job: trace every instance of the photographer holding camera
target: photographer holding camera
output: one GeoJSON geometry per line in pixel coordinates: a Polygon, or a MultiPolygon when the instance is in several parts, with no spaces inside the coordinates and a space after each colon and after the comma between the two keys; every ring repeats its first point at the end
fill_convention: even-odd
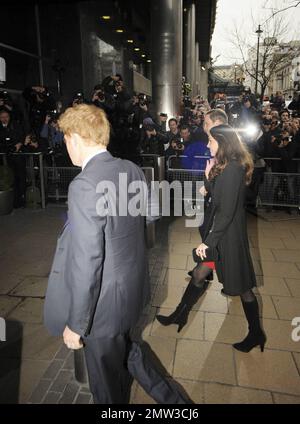
{"type": "Polygon", "coordinates": [[[0,111],[0,152],[7,154],[7,162],[9,167],[13,170],[14,176],[14,208],[17,208],[25,206],[26,178],[26,161],[24,157],[20,155],[12,154],[23,151],[24,145],[23,146],[24,134],[22,126],[17,122],[13,121],[10,114],[5,108],[0,111]]]}
{"type": "Polygon", "coordinates": [[[128,109],[128,114],[132,116],[131,117],[132,124],[134,128],[141,129],[143,125],[143,121],[147,118],[152,118],[151,114],[150,114],[148,106],[149,106],[147,97],[144,93],[140,93],[138,94],[134,94],[131,100],[131,101],[130,105],[128,109]]]}
{"type": "Polygon", "coordinates": [[[166,159],[172,156],[177,156],[172,161],[170,166],[174,169],[180,169],[181,167],[181,160],[180,155],[184,154],[182,153],[184,148],[183,144],[180,138],[178,138],[176,134],[174,137],[170,136],[169,146],[165,152],[166,159]]]}
{"type": "Polygon", "coordinates": [[[18,107],[13,101],[10,95],[6,90],[2,91],[1,89],[0,94],[0,109],[2,110],[6,110],[10,115],[14,122],[19,122],[17,123],[22,124],[23,120],[23,115],[19,108],[18,107]]]}
{"type": "MultiPolygon", "coordinates": [[[[288,175],[284,178],[276,175],[276,173],[282,173],[287,174],[297,172],[297,163],[293,159],[296,155],[298,146],[297,145],[292,134],[288,129],[282,129],[278,126],[274,131],[270,130],[265,137],[265,156],[272,158],[279,158],[282,160],[271,160],[267,161],[267,165],[274,174],[269,189],[269,200],[272,204],[278,197],[287,196],[293,202],[295,198],[295,185],[296,181],[293,175],[288,175]]],[[[268,212],[272,210],[272,208],[268,208],[268,212]]],[[[289,209],[287,209],[288,213],[289,209]]]]}
{"type": "Polygon", "coordinates": [[[32,86],[26,88],[23,92],[23,96],[27,102],[29,106],[29,123],[32,130],[39,134],[42,127],[44,123],[47,111],[56,109],[56,105],[54,97],[51,94],[46,87],[40,86],[32,86]]]}
{"type": "Polygon", "coordinates": [[[58,123],[57,121],[59,117],[59,115],[56,111],[56,110],[48,113],[46,116],[44,124],[40,133],[40,137],[47,140],[48,144],[48,148],[53,149],[57,147],[57,146],[62,147],[63,142],[64,138],[64,134],[59,130],[58,123]]]}
{"type": "Polygon", "coordinates": [[[24,136],[24,132],[22,127],[19,123],[14,121],[11,116],[10,112],[3,108],[4,109],[0,109],[0,151],[3,153],[7,153],[16,152],[20,150],[23,144],[24,136]]]}
{"type": "Polygon", "coordinates": [[[73,107],[77,105],[84,104],[82,103],[87,103],[87,102],[84,97],[84,95],[82,91],[79,91],[75,93],[70,104],[69,103],[69,107],[73,107]]]}
{"type": "Polygon", "coordinates": [[[92,98],[92,103],[97,107],[101,109],[106,113],[109,120],[110,121],[115,108],[115,101],[114,97],[110,94],[109,93],[105,93],[104,87],[103,86],[98,84],[94,88],[94,92],[92,98]]]}
{"type": "Polygon", "coordinates": [[[164,156],[165,151],[164,147],[164,143],[168,142],[167,137],[156,129],[157,128],[151,118],[147,118],[144,123],[143,128],[145,132],[144,136],[142,137],[141,144],[141,149],[143,153],[150,154],[154,154],[164,156]]]}
{"type": "Polygon", "coordinates": [[[285,107],[285,100],[283,95],[281,91],[277,91],[275,97],[272,95],[270,100],[271,104],[271,107],[279,112],[280,111],[285,107]]]}
{"type": "Polygon", "coordinates": [[[168,117],[167,113],[163,113],[163,112],[159,114],[158,119],[158,125],[161,132],[167,133],[167,123],[168,117]]]}
{"type": "Polygon", "coordinates": [[[180,133],[177,119],[176,118],[172,118],[168,121],[168,125],[169,129],[166,133],[166,135],[168,139],[168,144],[165,144],[165,146],[166,152],[171,146],[171,142],[176,139],[179,140],[180,140],[180,133]]]}

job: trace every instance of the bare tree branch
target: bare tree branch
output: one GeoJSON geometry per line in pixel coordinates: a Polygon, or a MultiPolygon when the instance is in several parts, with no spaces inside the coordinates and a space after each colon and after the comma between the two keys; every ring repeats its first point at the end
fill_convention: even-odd
{"type": "Polygon", "coordinates": [[[277,15],[277,14],[285,11],[292,8],[297,7],[300,3],[300,1],[296,1],[298,2],[294,5],[289,6],[285,8],[279,10],[275,12],[273,12],[271,16],[267,18],[267,20],[261,24],[262,26],[272,18],[277,15]]]}
{"type": "MultiPolygon", "coordinates": [[[[240,53],[244,67],[245,73],[260,86],[260,95],[263,96],[266,88],[270,82],[286,61],[290,60],[293,56],[291,51],[283,51],[285,44],[282,44],[280,40],[284,39],[288,31],[289,27],[284,16],[278,16],[274,17],[277,13],[272,14],[273,20],[271,23],[269,18],[264,22],[263,33],[264,37],[263,42],[260,42],[259,47],[260,47],[258,65],[256,60],[257,47],[249,44],[244,31],[240,30],[237,25],[234,26],[234,30],[231,34],[231,43],[237,48],[240,53]],[[246,58],[252,58],[252,61],[246,58]]],[[[289,8],[297,6],[300,2],[300,1],[295,5],[289,7],[289,8]]]]}

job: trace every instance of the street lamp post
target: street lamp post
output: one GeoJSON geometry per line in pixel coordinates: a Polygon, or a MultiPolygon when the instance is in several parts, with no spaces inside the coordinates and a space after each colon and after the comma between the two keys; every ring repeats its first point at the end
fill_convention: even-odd
{"type": "Polygon", "coordinates": [[[263,30],[261,30],[261,25],[258,25],[258,30],[257,28],[256,33],[258,38],[257,47],[257,55],[256,64],[255,81],[255,95],[257,95],[258,80],[258,76],[259,58],[259,54],[260,40],[261,32],[262,34],[263,30]]]}

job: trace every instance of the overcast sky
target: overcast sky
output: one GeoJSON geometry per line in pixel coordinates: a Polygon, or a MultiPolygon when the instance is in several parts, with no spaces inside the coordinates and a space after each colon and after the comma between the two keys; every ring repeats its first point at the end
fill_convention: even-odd
{"type": "MultiPolygon", "coordinates": [[[[238,49],[231,44],[229,35],[233,28],[235,23],[239,26],[244,34],[249,34],[250,40],[252,45],[256,44],[257,38],[255,31],[258,24],[262,24],[268,17],[272,15],[272,8],[276,10],[285,8],[298,2],[291,0],[217,0],[217,7],[216,24],[212,42],[212,58],[216,58],[217,55],[220,55],[215,64],[222,65],[231,64],[235,62],[242,63],[238,49]],[[255,25],[253,25],[251,14],[254,16],[255,25]]],[[[292,8],[277,15],[284,17],[286,21],[290,26],[290,30],[284,41],[289,41],[292,39],[300,40],[300,5],[296,8],[292,8]]]]}

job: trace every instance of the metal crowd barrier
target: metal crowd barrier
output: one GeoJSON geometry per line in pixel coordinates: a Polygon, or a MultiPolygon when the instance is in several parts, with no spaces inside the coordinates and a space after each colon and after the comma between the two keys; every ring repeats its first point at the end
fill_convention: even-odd
{"type": "MultiPolygon", "coordinates": [[[[25,153],[19,152],[17,153],[0,153],[0,154],[3,159],[3,163],[6,167],[9,161],[8,157],[24,157],[26,161],[27,177],[31,184],[31,189],[34,194],[38,189],[41,197],[41,207],[45,208],[46,203],[45,192],[45,183],[43,171],[43,155],[41,152],[33,153],[25,153]]],[[[38,203],[36,199],[35,195],[33,195],[33,201],[34,207],[38,207],[38,203]]]]}
{"type": "MultiPolygon", "coordinates": [[[[8,162],[8,156],[21,156],[25,157],[27,164],[27,178],[30,182],[32,191],[40,190],[40,206],[45,209],[47,199],[58,201],[62,199],[67,199],[68,187],[70,183],[81,170],[79,167],[71,167],[45,166],[43,153],[39,152],[37,153],[12,153],[10,154],[0,153],[5,166],[8,162]]],[[[185,181],[191,181],[193,184],[192,196],[184,196],[182,200],[187,200],[193,202],[196,198],[196,182],[203,181],[204,171],[204,165],[208,157],[206,156],[199,156],[189,157],[184,155],[176,156],[171,156],[167,159],[158,155],[144,154],[134,158],[139,160],[139,164],[144,171],[147,179],[155,180],[160,182],[166,179],[170,184],[174,181],[179,181],[183,189],[185,181]],[[188,163],[188,167],[182,165],[188,163]]],[[[265,158],[266,164],[263,181],[260,185],[258,200],[258,206],[267,206],[300,207],[300,159],[292,159],[298,163],[298,170],[294,173],[271,172],[270,165],[270,161],[281,161],[281,158],[265,158]]],[[[33,201],[35,207],[39,206],[33,195],[33,201]]]]}
{"type": "MultiPolygon", "coordinates": [[[[282,158],[263,158],[266,162],[266,166],[262,181],[259,188],[259,193],[257,201],[258,206],[300,207],[300,158],[295,158],[291,160],[298,163],[298,172],[293,173],[275,172],[271,172],[270,161],[282,161],[282,158]]],[[[167,161],[166,178],[169,183],[179,181],[183,190],[184,182],[189,181],[193,183],[192,197],[187,197],[184,191],[182,200],[194,202],[196,198],[196,182],[203,181],[204,171],[200,161],[207,160],[207,156],[194,156],[192,159],[185,155],[175,156],[170,156],[167,161]],[[184,160],[192,166],[188,168],[183,167],[184,160]]]]}
{"type": "Polygon", "coordinates": [[[137,155],[127,155],[121,158],[129,160],[135,163],[141,167],[144,168],[144,167],[149,168],[153,168],[154,172],[154,180],[157,181],[163,181],[165,178],[165,157],[163,156],[158,155],[154,154],[141,154],[137,155]]]}
{"type": "MultiPolygon", "coordinates": [[[[77,167],[62,167],[54,166],[50,167],[46,166],[48,167],[44,167],[45,182],[47,197],[49,199],[54,199],[58,201],[62,199],[67,199],[68,191],[68,187],[70,183],[81,171],[81,169],[77,167]]],[[[165,174],[165,166],[164,158],[157,155],[150,155],[145,154],[138,157],[134,157],[135,159],[139,158],[141,160],[140,164],[142,169],[147,170],[148,176],[151,171],[151,181],[154,180],[163,181],[165,174]]]]}
{"type": "Polygon", "coordinates": [[[280,158],[263,158],[266,162],[266,169],[263,176],[263,180],[259,188],[259,193],[257,202],[258,206],[294,207],[300,207],[300,158],[295,158],[291,161],[297,163],[297,172],[292,173],[280,172],[271,172],[271,167],[270,162],[275,161],[277,162],[283,160],[280,158]]]}
{"type": "MultiPolygon", "coordinates": [[[[196,189],[197,191],[196,183],[203,181],[206,162],[210,157],[204,156],[198,156],[198,155],[191,157],[184,155],[173,155],[168,158],[167,163],[166,176],[166,180],[170,183],[177,181],[181,184],[182,192],[182,201],[194,202],[197,196],[196,189]],[[184,182],[192,182],[192,193],[186,193],[184,189],[184,182]],[[183,164],[187,165],[187,168],[183,167],[182,168],[183,164]]],[[[176,192],[175,197],[176,199],[176,192]]]]}
{"type": "Polygon", "coordinates": [[[44,167],[44,171],[45,185],[47,199],[53,199],[57,202],[62,199],[67,199],[68,193],[68,187],[71,182],[81,171],[81,167],[60,167],[54,166],[50,167],[46,166],[48,167],[44,167]]]}

